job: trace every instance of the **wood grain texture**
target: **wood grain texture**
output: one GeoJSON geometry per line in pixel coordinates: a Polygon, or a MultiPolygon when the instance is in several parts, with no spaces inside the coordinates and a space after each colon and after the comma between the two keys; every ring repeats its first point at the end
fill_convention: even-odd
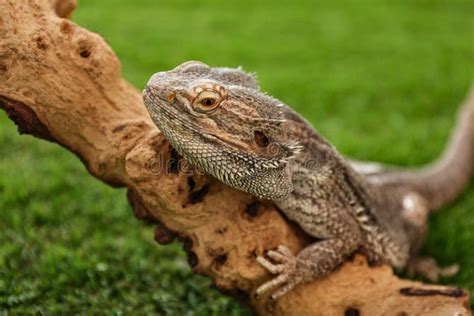
{"type": "Polygon", "coordinates": [[[58,143],[78,156],[92,175],[110,185],[127,187],[129,200],[137,217],[156,224],[155,239],[162,243],[168,243],[176,237],[182,239],[193,271],[211,277],[216,285],[225,292],[250,304],[259,314],[286,315],[445,315],[470,315],[468,293],[460,289],[426,285],[397,278],[390,267],[368,267],[364,258],[358,255],[328,276],[297,288],[274,303],[263,296],[257,300],[253,297],[253,290],[270,276],[254,259],[280,244],[286,244],[295,254],[310,242],[310,238],[282,217],[273,205],[227,187],[210,177],[197,173],[177,156],[152,122],[143,104],[140,92],[122,79],[119,60],[101,36],[83,29],[68,20],[76,4],[73,0],[0,0],[0,7],[0,105],[18,126],[20,132],[58,143]]]}

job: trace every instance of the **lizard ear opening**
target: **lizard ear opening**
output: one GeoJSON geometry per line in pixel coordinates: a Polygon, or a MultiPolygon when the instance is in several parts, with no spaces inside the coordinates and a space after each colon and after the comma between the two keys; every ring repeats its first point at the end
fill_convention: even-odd
{"type": "Polygon", "coordinates": [[[254,132],[254,139],[256,144],[260,147],[264,148],[268,146],[269,144],[269,140],[267,136],[262,132],[257,130],[257,131],[254,132]]]}

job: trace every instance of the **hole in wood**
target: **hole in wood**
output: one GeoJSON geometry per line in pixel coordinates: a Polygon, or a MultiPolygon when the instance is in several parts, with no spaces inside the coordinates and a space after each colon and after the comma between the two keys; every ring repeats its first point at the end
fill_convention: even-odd
{"type": "Polygon", "coordinates": [[[464,291],[462,289],[458,288],[444,290],[430,289],[408,287],[406,288],[401,288],[400,290],[400,294],[407,296],[430,296],[439,295],[453,297],[461,297],[465,295],[464,291]]]}
{"type": "Polygon", "coordinates": [[[223,254],[216,256],[214,259],[214,260],[218,265],[222,265],[226,263],[227,259],[228,259],[227,254],[223,254]]]}
{"type": "Polygon", "coordinates": [[[48,45],[46,41],[42,36],[38,36],[36,39],[36,43],[37,47],[41,50],[46,50],[48,47],[48,45]]]}
{"type": "Polygon", "coordinates": [[[88,58],[91,54],[90,50],[86,48],[82,48],[79,53],[82,58],[88,58]]]}
{"type": "Polygon", "coordinates": [[[167,172],[170,174],[175,174],[179,173],[179,162],[180,158],[179,155],[175,149],[173,149],[170,145],[170,158],[167,164],[167,172]]]}
{"type": "Polygon", "coordinates": [[[210,186],[209,185],[205,185],[200,189],[189,193],[188,199],[188,203],[191,204],[195,204],[203,201],[204,197],[206,196],[209,191],[210,186]]]}
{"type": "Polygon", "coordinates": [[[358,316],[360,315],[360,311],[358,309],[351,307],[347,307],[349,308],[346,308],[344,315],[347,316],[358,316]]]}
{"type": "Polygon", "coordinates": [[[245,212],[247,212],[245,213],[251,217],[256,217],[258,215],[260,207],[260,203],[256,202],[248,205],[245,212]]]}
{"type": "Polygon", "coordinates": [[[187,184],[188,184],[189,191],[193,191],[196,185],[196,184],[193,177],[191,176],[189,176],[187,180],[187,184]]]}

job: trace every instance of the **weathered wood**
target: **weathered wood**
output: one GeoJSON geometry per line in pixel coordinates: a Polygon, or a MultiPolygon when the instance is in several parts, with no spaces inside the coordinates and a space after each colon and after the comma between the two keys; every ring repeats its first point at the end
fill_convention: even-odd
{"type": "Polygon", "coordinates": [[[157,225],[155,237],[159,243],[168,243],[176,237],[183,239],[192,271],[211,277],[221,290],[248,301],[259,314],[292,315],[429,315],[469,315],[468,292],[459,289],[426,285],[396,278],[388,266],[370,268],[363,257],[359,255],[328,276],[298,288],[274,303],[265,297],[255,300],[252,294],[256,287],[271,276],[255,261],[255,257],[280,244],[288,245],[295,253],[310,242],[310,238],[284,219],[273,205],[227,187],[210,177],[194,173],[175,153],[151,121],[143,105],[140,92],[121,78],[120,64],[115,54],[100,36],[79,27],[65,18],[70,16],[75,6],[74,0],[0,0],[0,105],[17,124],[20,132],[58,143],[76,154],[95,177],[113,186],[127,186],[129,200],[138,218],[150,221],[157,225]]]}

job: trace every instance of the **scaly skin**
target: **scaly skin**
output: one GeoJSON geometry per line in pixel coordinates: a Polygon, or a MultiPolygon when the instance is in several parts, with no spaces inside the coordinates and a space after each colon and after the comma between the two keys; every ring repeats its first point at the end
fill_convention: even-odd
{"type": "Polygon", "coordinates": [[[303,230],[319,240],[294,256],[284,244],[267,252],[267,257],[257,257],[258,262],[277,277],[259,287],[255,294],[273,291],[273,298],[281,296],[298,284],[309,281],[329,273],[355,251],[363,252],[374,263],[386,262],[397,268],[429,267],[427,274],[434,278],[455,271],[439,269],[434,261],[415,257],[424,236],[428,212],[453,199],[467,182],[472,169],[473,143],[472,121],[473,103],[464,107],[450,145],[438,163],[418,171],[388,169],[382,166],[346,160],[300,116],[281,102],[261,92],[254,77],[240,69],[212,68],[200,62],[187,62],[170,71],[155,73],[144,90],[145,104],[154,122],[177,151],[191,163],[228,185],[261,198],[274,201],[287,217],[300,225],[303,230]]]}

